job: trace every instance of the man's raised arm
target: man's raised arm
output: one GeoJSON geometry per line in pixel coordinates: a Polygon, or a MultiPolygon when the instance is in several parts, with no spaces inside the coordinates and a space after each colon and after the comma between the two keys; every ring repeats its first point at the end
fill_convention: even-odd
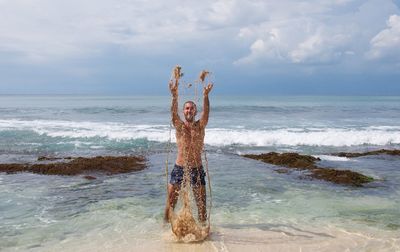
{"type": "Polygon", "coordinates": [[[172,80],[169,84],[169,86],[172,96],[171,112],[172,122],[175,127],[181,122],[181,120],[178,114],[178,80],[175,80],[175,84],[172,80]]]}
{"type": "Polygon", "coordinates": [[[213,86],[213,84],[209,83],[205,88],[204,86],[203,95],[203,110],[202,115],[200,120],[200,124],[203,128],[204,127],[207,125],[209,116],[210,106],[208,95],[211,90],[213,86]]]}

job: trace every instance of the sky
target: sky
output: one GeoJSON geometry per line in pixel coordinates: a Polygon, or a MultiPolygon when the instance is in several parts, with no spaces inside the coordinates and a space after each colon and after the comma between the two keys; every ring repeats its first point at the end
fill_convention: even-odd
{"type": "Polygon", "coordinates": [[[214,82],[214,94],[299,95],[400,95],[400,0],[221,0],[212,1],[178,0],[11,0],[0,0],[0,94],[81,94],[166,95],[172,68],[179,63],[183,69],[185,82],[190,83],[196,80],[200,71],[204,69],[211,71],[210,81],[214,82]]]}

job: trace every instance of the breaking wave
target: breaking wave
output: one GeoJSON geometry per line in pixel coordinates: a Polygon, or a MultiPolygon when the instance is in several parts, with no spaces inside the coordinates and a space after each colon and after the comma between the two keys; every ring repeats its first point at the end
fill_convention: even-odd
{"type": "MultiPolygon", "coordinates": [[[[279,145],[290,146],[296,146],[300,145],[309,146],[334,146],[381,145],[400,144],[400,127],[396,126],[386,126],[378,125],[378,126],[346,128],[319,127],[319,128],[283,128],[260,129],[248,129],[240,127],[232,128],[207,128],[205,141],[207,145],[218,146],[241,145],[248,146],[275,146],[279,145]]],[[[20,131],[32,131],[37,134],[42,136],[58,138],[75,139],[103,138],[115,141],[126,141],[140,139],[145,139],[149,141],[162,142],[168,142],[171,134],[171,141],[175,143],[174,129],[170,130],[170,125],[164,125],[133,124],[106,122],[84,122],[68,121],[46,120],[20,120],[12,119],[10,120],[0,120],[0,136],[8,131],[13,131],[15,135],[20,131]]]]}

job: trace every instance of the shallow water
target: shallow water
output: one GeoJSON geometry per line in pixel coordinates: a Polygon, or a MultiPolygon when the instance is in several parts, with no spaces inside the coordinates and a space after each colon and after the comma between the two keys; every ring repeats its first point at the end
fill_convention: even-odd
{"type": "MultiPolygon", "coordinates": [[[[169,227],[163,225],[162,218],[165,196],[164,154],[149,155],[149,168],[143,171],[129,174],[108,177],[104,176],[92,181],[88,181],[80,177],[47,176],[28,174],[1,175],[0,199],[2,212],[1,231],[1,239],[2,249],[15,248],[24,250],[33,248],[44,249],[55,244],[71,241],[78,242],[93,239],[98,240],[105,246],[108,237],[112,237],[111,244],[125,241],[130,243],[142,240],[157,241],[164,240],[162,236],[169,231],[169,227]]],[[[385,233],[384,239],[395,239],[400,233],[400,209],[398,177],[392,177],[384,172],[375,171],[372,175],[386,180],[366,188],[351,188],[333,185],[325,182],[298,179],[297,175],[279,174],[273,171],[273,166],[231,155],[209,153],[213,198],[212,219],[212,230],[226,229],[230,230],[243,229],[271,230],[276,229],[306,229],[331,226],[353,232],[365,232],[372,235],[385,233]]],[[[360,163],[372,161],[359,160],[360,163]]]]}

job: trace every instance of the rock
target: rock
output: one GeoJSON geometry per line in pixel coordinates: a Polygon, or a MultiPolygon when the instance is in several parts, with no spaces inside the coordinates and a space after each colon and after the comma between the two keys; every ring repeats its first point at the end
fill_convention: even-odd
{"type": "Polygon", "coordinates": [[[52,157],[40,156],[36,159],[39,161],[46,161],[50,160],[51,161],[59,159],[59,158],[52,157]]]}
{"type": "Polygon", "coordinates": [[[311,177],[328,181],[338,184],[355,186],[359,187],[366,183],[368,183],[374,181],[373,177],[369,177],[359,173],[348,170],[337,170],[330,168],[318,168],[314,170],[313,169],[311,177]]]}
{"type": "MultiPolygon", "coordinates": [[[[100,172],[109,175],[134,171],[138,171],[144,169],[146,166],[144,157],[136,156],[99,156],[90,158],[84,157],[71,158],[71,161],[65,162],[40,163],[28,164],[29,163],[19,164],[14,163],[10,164],[0,164],[0,172],[12,173],[23,172],[29,172],[50,175],[68,175],[68,176],[81,174],[85,174],[93,172],[100,172]]],[[[42,162],[44,160],[51,161],[50,159],[41,158],[42,162]]],[[[66,160],[63,158],[51,159],[56,160],[61,159],[66,160]]]]}
{"type": "Polygon", "coordinates": [[[316,167],[314,163],[316,161],[320,161],[320,159],[318,158],[312,157],[314,156],[301,155],[297,153],[284,153],[280,154],[275,152],[269,152],[271,153],[266,153],[258,155],[246,154],[248,155],[242,155],[245,157],[254,159],[262,161],[268,163],[276,165],[279,165],[291,168],[308,169],[314,168],[316,167]]]}
{"type": "Polygon", "coordinates": [[[341,157],[345,157],[349,158],[365,156],[372,155],[381,155],[379,154],[393,155],[400,156],[400,150],[390,150],[382,149],[380,150],[372,151],[361,153],[353,153],[345,152],[333,153],[333,155],[341,157]]]}
{"type": "MultiPolygon", "coordinates": [[[[365,183],[372,182],[373,178],[364,175],[359,173],[348,170],[338,170],[330,168],[323,168],[319,167],[314,163],[321,160],[312,156],[305,155],[301,155],[297,153],[284,153],[280,154],[275,152],[271,152],[258,155],[248,154],[242,156],[250,158],[272,164],[286,167],[292,169],[303,170],[307,170],[311,173],[306,176],[314,178],[332,182],[338,184],[354,186],[361,186],[365,183]]],[[[275,170],[279,173],[288,173],[281,169],[275,170]]]]}
{"type": "Polygon", "coordinates": [[[39,156],[37,160],[40,161],[49,161],[62,160],[66,160],[68,159],[69,160],[74,158],[70,157],[51,157],[43,156],[39,156]]]}
{"type": "Polygon", "coordinates": [[[277,172],[278,173],[284,174],[282,173],[286,174],[289,173],[289,169],[281,168],[283,169],[277,169],[273,170],[277,172]]]}
{"type": "Polygon", "coordinates": [[[88,180],[93,180],[98,179],[96,177],[88,175],[87,175],[82,178],[84,178],[88,180]]]}

